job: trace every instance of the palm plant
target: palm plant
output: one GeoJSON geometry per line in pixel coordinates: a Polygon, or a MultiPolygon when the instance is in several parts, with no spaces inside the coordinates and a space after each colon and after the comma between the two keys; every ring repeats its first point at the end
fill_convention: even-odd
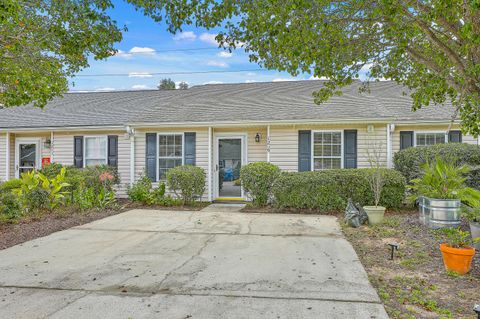
{"type": "Polygon", "coordinates": [[[412,200],[417,200],[419,196],[423,196],[436,199],[457,199],[469,204],[474,204],[480,202],[480,191],[469,187],[465,187],[466,175],[470,169],[466,166],[456,166],[439,158],[438,157],[434,163],[424,163],[421,167],[425,174],[420,178],[414,179],[410,188],[413,192],[412,200]]]}

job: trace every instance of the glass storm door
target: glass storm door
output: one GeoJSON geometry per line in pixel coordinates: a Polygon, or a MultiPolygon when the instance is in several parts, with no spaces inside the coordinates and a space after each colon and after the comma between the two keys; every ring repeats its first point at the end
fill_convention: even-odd
{"type": "Polygon", "coordinates": [[[18,143],[17,152],[18,152],[17,171],[16,173],[17,177],[21,177],[21,174],[30,171],[34,169],[38,166],[37,159],[37,152],[38,150],[37,143],[18,143]]]}
{"type": "Polygon", "coordinates": [[[242,198],[242,190],[239,177],[240,177],[240,171],[242,164],[242,138],[220,138],[218,142],[218,193],[220,198],[242,198]]]}

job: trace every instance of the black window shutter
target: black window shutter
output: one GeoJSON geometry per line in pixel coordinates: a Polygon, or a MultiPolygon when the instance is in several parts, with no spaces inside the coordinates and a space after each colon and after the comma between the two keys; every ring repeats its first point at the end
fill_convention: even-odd
{"type": "Polygon", "coordinates": [[[83,147],[83,143],[84,139],[83,136],[74,136],[74,166],[78,168],[83,168],[83,151],[84,153],[83,147]]]}
{"type": "Polygon", "coordinates": [[[114,135],[109,135],[108,138],[108,164],[109,166],[118,167],[118,136],[114,135]]]}
{"type": "Polygon", "coordinates": [[[357,130],[345,130],[344,133],[344,168],[357,168],[357,130]]]}
{"type": "Polygon", "coordinates": [[[414,132],[412,131],[400,131],[400,150],[415,146],[414,145],[414,132]]]}
{"type": "Polygon", "coordinates": [[[457,130],[451,130],[448,135],[448,139],[449,143],[462,143],[462,135],[461,131],[457,130]]]}
{"type": "Polygon", "coordinates": [[[298,172],[307,171],[311,171],[311,130],[300,130],[298,140],[298,172]]]}
{"type": "Polygon", "coordinates": [[[146,133],[146,171],[147,177],[149,177],[152,181],[156,182],[157,172],[157,134],[155,133],[146,133]]]}
{"type": "Polygon", "coordinates": [[[185,132],[184,135],[184,164],[187,165],[195,165],[196,163],[196,133],[194,132],[185,132]]]}

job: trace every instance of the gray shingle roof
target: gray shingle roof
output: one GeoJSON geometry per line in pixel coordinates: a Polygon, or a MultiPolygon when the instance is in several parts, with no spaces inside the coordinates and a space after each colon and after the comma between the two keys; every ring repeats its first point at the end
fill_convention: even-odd
{"type": "Polygon", "coordinates": [[[404,95],[405,88],[389,81],[370,83],[370,93],[359,93],[360,81],[343,89],[343,95],[333,97],[322,105],[316,105],[311,94],[322,86],[323,81],[292,81],[290,82],[269,82],[241,84],[221,84],[196,86],[186,90],[160,91],[130,91],[79,93],[69,93],[48,103],[44,110],[28,106],[0,109],[0,129],[27,127],[31,128],[52,127],[97,126],[110,126],[143,123],[187,123],[279,121],[333,121],[385,119],[410,120],[450,120],[453,110],[452,105],[432,106],[411,113],[412,100],[408,95],[404,95]]]}

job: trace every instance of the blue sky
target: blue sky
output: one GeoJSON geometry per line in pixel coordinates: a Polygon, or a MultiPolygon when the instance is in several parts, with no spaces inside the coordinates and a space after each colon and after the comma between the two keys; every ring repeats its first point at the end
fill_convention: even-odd
{"type": "MultiPolygon", "coordinates": [[[[231,54],[219,48],[214,39],[218,30],[206,30],[201,28],[187,27],[181,34],[173,35],[166,31],[167,27],[164,23],[159,24],[139,12],[135,11],[134,7],[122,1],[114,1],[115,7],[110,13],[120,26],[127,25],[128,31],[123,34],[123,40],[114,46],[120,51],[117,55],[102,61],[90,60],[90,67],[80,72],[73,80],[75,85],[71,85],[71,91],[98,91],[144,89],[155,89],[161,78],[170,77],[176,82],[185,81],[191,86],[209,83],[236,83],[289,80],[295,79],[288,74],[274,71],[230,73],[188,74],[166,75],[154,75],[150,73],[179,72],[219,71],[227,71],[259,69],[257,64],[249,62],[248,56],[242,49],[238,49],[231,54]],[[83,76],[85,75],[108,74],[129,74],[129,76],[83,76]],[[189,51],[167,51],[179,49],[200,49],[189,51]]],[[[309,75],[297,77],[297,79],[308,79],[309,75]]]]}

